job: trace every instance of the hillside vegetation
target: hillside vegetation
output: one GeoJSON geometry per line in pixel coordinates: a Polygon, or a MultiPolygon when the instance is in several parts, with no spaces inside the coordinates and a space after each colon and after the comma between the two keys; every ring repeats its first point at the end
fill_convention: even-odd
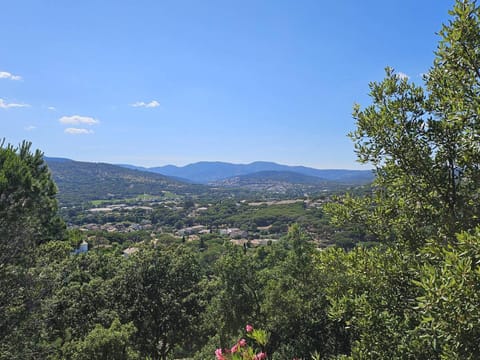
{"type": "Polygon", "coordinates": [[[104,163],[99,163],[81,162],[63,159],[47,158],[48,165],[51,170],[54,179],[59,189],[59,200],[63,203],[78,203],[92,200],[130,197],[147,193],[154,195],[161,195],[166,191],[172,191],[180,194],[195,193],[199,193],[206,190],[200,185],[194,185],[182,182],[162,175],[144,171],[133,170],[118,166],[104,163]]]}

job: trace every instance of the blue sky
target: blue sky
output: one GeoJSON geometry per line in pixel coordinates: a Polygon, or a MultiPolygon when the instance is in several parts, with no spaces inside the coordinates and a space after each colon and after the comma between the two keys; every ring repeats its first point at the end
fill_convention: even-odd
{"type": "Polygon", "coordinates": [[[441,25],[448,20],[448,11],[454,3],[449,0],[346,0],[342,1],[300,0],[196,0],[154,1],[106,0],[98,1],[6,0],[0,5],[0,137],[15,145],[26,138],[48,156],[68,157],[76,160],[156,166],[171,164],[183,165],[203,160],[245,163],[260,160],[322,168],[359,168],[350,139],[345,135],[355,127],[351,114],[353,102],[368,105],[368,82],[383,79],[385,66],[390,66],[409,76],[411,81],[419,82],[432,63],[441,25]]]}

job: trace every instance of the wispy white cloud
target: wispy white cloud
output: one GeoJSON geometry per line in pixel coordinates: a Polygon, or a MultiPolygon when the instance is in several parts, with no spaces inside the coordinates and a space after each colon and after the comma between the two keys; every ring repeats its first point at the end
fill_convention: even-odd
{"type": "Polygon", "coordinates": [[[95,133],[92,130],[83,128],[66,128],[64,131],[65,133],[75,135],[80,135],[91,134],[95,133]]]}
{"type": "Polygon", "coordinates": [[[0,71],[0,79],[6,79],[15,80],[17,81],[22,80],[22,77],[18,75],[14,75],[9,72],[4,71],[0,71]]]}
{"type": "Polygon", "coordinates": [[[32,131],[36,129],[38,127],[31,125],[30,126],[26,126],[24,129],[27,131],[32,131]]]}
{"type": "Polygon", "coordinates": [[[0,108],[4,109],[13,108],[17,108],[30,107],[30,105],[29,104],[15,103],[8,103],[3,99],[0,98],[0,108]]]}
{"type": "Polygon", "coordinates": [[[54,106],[50,106],[48,107],[47,108],[47,109],[52,111],[56,111],[56,108],[54,106]]]}
{"type": "Polygon", "coordinates": [[[94,125],[99,123],[99,121],[98,120],[91,117],[75,115],[71,116],[64,116],[59,119],[59,122],[63,124],[73,125],[78,124],[94,125]]]}
{"type": "Polygon", "coordinates": [[[132,107],[138,107],[151,108],[155,108],[161,105],[160,104],[158,101],[154,100],[151,101],[146,103],[142,101],[131,104],[132,107]]]}
{"type": "Polygon", "coordinates": [[[407,80],[411,77],[406,74],[402,72],[398,72],[396,75],[398,79],[399,78],[401,80],[405,80],[405,79],[407,80]]]}

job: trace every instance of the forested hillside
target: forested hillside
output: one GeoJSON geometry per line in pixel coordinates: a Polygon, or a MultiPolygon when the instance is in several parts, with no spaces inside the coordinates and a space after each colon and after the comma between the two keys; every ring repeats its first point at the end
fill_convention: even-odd
{"type": "Polygon", "coordinates": [[[97,163],[81,162],[65,159],[48,158],[47,162],[53,176],[53,178],[59,189],[59,198],[62,203],[78,203],[84,201],[135,196],[147,193],[155,195],[160,195],[166,191],[172,191],[182,194],[191,194],[200,193],[207,190],[200,185],[189,184],[162,175],[149,172],[127,169],[119,166],[103,163],[97,163]]]}
{"type": "MultiPolygon", "coordinates": [[[[387,67],[384,81],[370,83],[370,104],[354,106],[355,129],[351,134],[359,160],[375,168],[376,177],[370,192],[340,196],[313,214],[328,213],[338,231],[348,228],[366,233],[376,246],[357,246],[348,250],[333,246],[319,250],[303,227],[292,223],[286,235],[262,246],[237,246],[209,234],[195,238],[165,236],[153,239],[149,234],[125,250],[121,243],[107,242],[88,248],[88,235],[77,229],[66,229],[56,210],[55,185],[40,151],[32,152],[29,142],[16,146],[1,144],[0,158],[0,359],[249,359],[479,359],[480,349],[480,155],[479,141],[480,75],[480,7],[473,1],[457,0],[451,12],[451,21],[443,26],[433,64],[420,86],[387,67]]],[[[243,220],[252,212],[233,213],[238,203],[223,207],[232,221],[243,220]]],[[[192,199],[185,199],[183,208],[195,208],[192,199]]],[[[205,221],[210,221],[211,209],[204,209],[205,221]]]]}

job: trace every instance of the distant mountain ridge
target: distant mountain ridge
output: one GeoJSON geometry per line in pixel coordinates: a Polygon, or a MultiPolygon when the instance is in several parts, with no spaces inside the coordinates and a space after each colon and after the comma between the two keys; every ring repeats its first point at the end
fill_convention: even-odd
{"type": "Polygon", "coordinates": [[[59,199],[63,203],[73,203],[81,201],[130,197],[146,193],[154,195],[159,195],[166,191],[178,194],[191,194],[208,193],[225,191],[250,191],[289,194],[302,194],[306,192],[313,192],[338,189],[370,183],[373,179],[373,171],[351,170],[323,170],[299,166],[289,166],[266,162],[257,162],[250,164],[235,164],[219,162],[203,162],[192,164],[182,167],[171,165],[153,168],[147,168],[130,165],[116,165],[104,163],[83,162],[62,158],[44,157],[59,189],[59,199]]]}
{"type": "MultiPolygon", "coordinates": [[[[137,167],[133,167],[141,170],[155,172],[167,176],[183,179],[187,179],[195,183],[205,184],[234,177],[267,171],[289,172],[293,172],[309,176],[321,178],[325,180],[339,182],[347,184],[365,184],[371,182],[374,177],[372,170],[321,169],[317,169],[303,166],[293,166],[283,165],[272,162],[267,162],[259,161],[248,164],[237,164],[222,162],[211,162],[203,161],[180,167],[173,165],[169,165],[158,167],[145,168],[137,167]]],[[[122,165],[130,167],[132,165],[122,165]]]]}

